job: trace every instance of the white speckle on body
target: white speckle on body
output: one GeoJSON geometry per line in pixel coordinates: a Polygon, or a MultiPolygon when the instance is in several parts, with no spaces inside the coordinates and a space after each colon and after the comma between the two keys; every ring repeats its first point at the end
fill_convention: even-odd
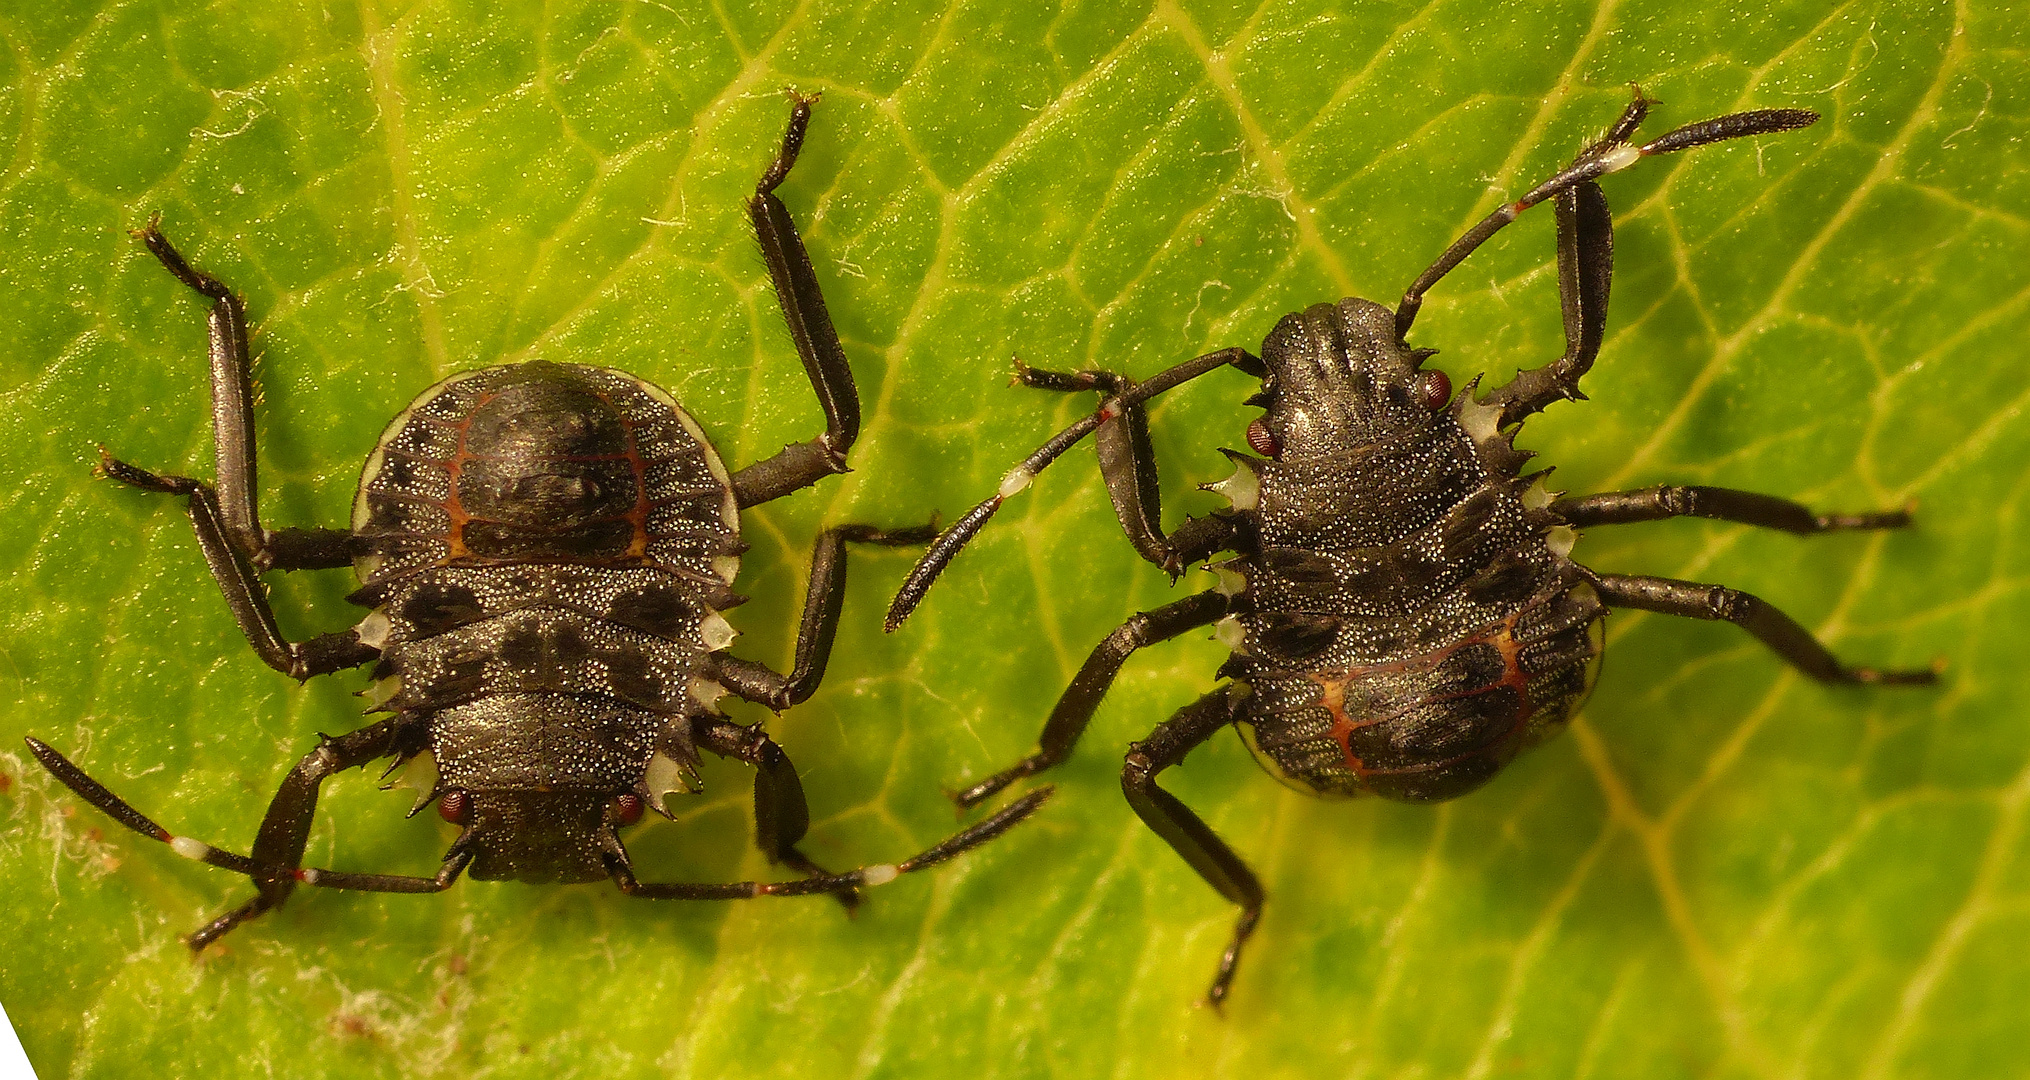
{"type": "Polygon", "coordinates": [[[1216,576],[1215,592],[1225,596],[1236,596],[1246,591],[1247,581],[1243,573],[1226,565],[1207,566],[1216,576]]]}
{"type": "Polygon", "coordinates": [[[1237,464],[1234,474],[1220,482],[1204,485],[1204,489],[1218,494],[1227,499],[1236,510],[1256,510],[1259,503],[1260,482],[1253,469],[1245,464],[1237,464]]]}
{"type": "Polygon", "coordinates": [[[369,683],[363,693],[373,706],[381,706],[401,692],[402,681],[399,675],[391,675],[369,683]]]}
{"type": "Polygon", "coordinates": [[[1005,499],[1026,489],[1032,482],[1035,474],[1025,468],[1019,467],[1006,474],[997,491],[997,497],[1005,499]]]}
{"type": "Polygon", "coordinates": [[[412,816],[422,810],[437,794],[439,771],[432,750],[425,748],[404,762],[401,771],[393,782],[386,786],[390,789],[413,789],[418,793],[409,812],[412,816]]]}
{"type": "Polygon", "coordinates": [[[1607,173],[1618,172],[1631,166],[1643,157],[1640,150],[1633,145],[1623,144],[1604,154],[1600,159],[1607,173]]]}
{"type": "Polygon", "coordinates": [[[672,794],[689,794],[698,790],[700,785],[691,769],[667,753],[657,752],[648,760],[642,783],[647,793],[646,801],[652,810],[666,817],[674,817],[665,800],[672,794]]]}
{"type": "Polygon", "coordinates": [[[1484,442],[1496,435],[1498,420],[1502,410],[1499,406],[1474,401],[1470,393],[1461,393],[1457,399],[1457,418],[1460,424],[1477,443],[1484,442]]]}
{"type": "Polygon", "coordinates": [[[355,632],[361,643],[377,649],[384,647],[391,626],[389,617],[385,608],[374,608],[357,626],[355,632]]]}
{"type": "Polygon", "coordinates": [[[700,708],[709,713],[718,713],[718,702],[728,696],[728,692],[724,686],[716,681],[693,675],[689,682],[689,694],[700,708]]]}
{"type": "Polygon", "coordinates": [[[699,632],[708,651],[719,651],[729,646],[739,633],[718,611],[709,611],[699,623],[699,632]]]}

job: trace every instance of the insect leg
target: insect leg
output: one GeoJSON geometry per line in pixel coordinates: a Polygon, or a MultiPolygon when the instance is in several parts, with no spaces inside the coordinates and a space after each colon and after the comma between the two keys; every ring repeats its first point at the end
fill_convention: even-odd
{"type": "MultiPolygon", "coordinates": [[[[326,529],[263,529],[258,517],[257,476],[248,335],[242,303],[221,281],[191,266],[151,221],[135,235],[174,277],[213,302],[209,316],[210,358],[217,485],[213,500],[218,526],[230,543],[257,571],[332,568],[350,564],[350,532],[326,529]]],[[[107,458],[106,475],[130,484],[136,482],[112,465],[124,465],[107,458]]],[[[158,491],[173,490],[143,483],[136,485],[158,491]]],[[[199,484],[179,477],[165,477],[178,483],[199,484]]]]}
{"type": "Polygon", "coordinates": [[[1238,346],[1203,355],[1172,367],[1125,391],[1105,397],[1096,411],[1055,435],[1004,477],[995,495],[977,505],[941,533],[911,571],[892,602],[883,627],[891,632],[903,623],[950,561],[988,522],[1006,499],[1026,488],[1040,472],[1071,447],[1116,417],[1169,389],[1214,370],[1231,365],[1252,372],[1262,371],[1260,360],[1238,346]]]}
{"type": "Polygon", "coordinates": [[[1752,634],[1794,667],[1820,682],[1835,684],[1921,685],[1935,683],[1938,673],[1932,669],[1884,671],[1868,667],[1846,667],[1807,630],[1778,609],[1753,595],[1721,586],[1647,576],[1595,574],[1589,578],[1607,607],[1632,608],[1691,618],[1731,622],[1752,634]]]}
{"type": "Polygon", "coordinates": [[[1819,514],[1800,504],[1774,496],[1719,487],[1666,485],[1637,490],[1558,498],[1549,508],[1570,524],[1578,527],[1651,521],[1690,516],[1777,529],[1799,535],[1848,530],[1904,528],[1912,522],[1908,510],[1853,514],[1819,514]]]}
{"type": "Polygon", "coordinates": [[[1556,195],[1554,209],[1557,227],[1557,260],[1566,349],[1564,355],[1554,363],[1523,371],[1488,395],[1486,402],[1502,408],[1496,427],[1512,424],[1558,400],[1584,398],[1577,388],[1579,380],[1591,369],[1603,340],[1612,275],[1613,249],[1612,215],[1604,194],[1596,183],[1584,181],[1556,195]]]}
{"type": "Polygon", "coordinates": [[[1187,706],[1155,729],[1147,739],[1132,745],[1122,772],[1123,793],[1139,817],[1197,871],[1204,880],[1242,910],[1206,999],[1217,1009],[1228,995],[1241,950],[1258,922],[1266,896],[1257,878],[1241,858],[1184,804],[1155,783],[1162,770],[1180,764],[1188,752],[1234,721],[1229,688],[1221,687],[1187,706]]]}
{"type": "MultiPolygon", "coordinates": [[[[1174,582],[1189,564],[1224,548],[1237,532],[1232,522],[1225,517],[1187,518],[1176,536],[1166,537],[1161,526],[1160,485],[1144,407],[1138,404],[1124,408],[1121,415],[1100,425],[1094,436],[1100,470],[1122,529],[1142,558],[1166,570],[1174,582]]],[[[1118,395],[1133,387],[1132,381],[1116,373],[1100,370],[1061,373],[1033,369],[1017,358],[1016,380],[1028,387],[1065,392],[1096,390],[1104,397],[1118,395]]]]}
{"type": "Polygon", "coordinates": [[[271,667],[301,681],[319,675],[365,664],[379,657],[380,650],[361,641],[355,628],[324,634],[305,642],[290,642],[283,637],[256,572],[244,554],[230,541],[219,496],[210,486],[186,477],[158,476],[107,456],[101,465],[108,476],[143,489],[184,496],[205,560],[238,624],[257,655],[271,667]]]}
{"type": "Polygon", "coordinates": [[[452,884],[472,860],[473,852],[461,842],[455,842],[453,847],[446,855],[438,873],[430,877],[345,872],[322,869],[304,868],[298,871],[298,880],[303,884],[316,887],[356,891],[417,894],[442,892],[452,884]]]}
{"type": "MultiPolygon", "coordinates": [[[[288,880],[308,886],[354,891],[414,894],[438,893],[448,889],[469,864],[473,856],[469,850],[456,846],[446,856],[438,874],[428,878],[408,875],[366,874],[311,868],[295,868],[288,880]]],[[[264,892],[185,938],[185,943],[194,952],[199,952],[226,932],[280,904],[281,900],[269,901],[264,892]]]]}
{"type": "Polygon", "coordinates": [[[937,534],[933,524],[887,531],[870,525],[854,524],[833,527],[820,533],[814,545],[805,606],[800,624],[792,673],[786,677],[761,664],[718,653],[706,658],[708,676],[722,682],[734,695],[778,711],[807,700],[821,684],[836,634],[846,588],[846,546],[849,542],[890,546],[922,545],[937,534]]]}
{"type": "Polygon", "coordinates": [[[1531,206],[1630,166],[1643,158],[1734,138],[1782,132],[1807,126],[1819,119],[1818,113],[1799,109],[1769,109],[1730,114],[1681,127],[1637,147],[1627,141],[1647,113],[1651,103],[1637,87],[1634,98],[1604,138],[1582,150],[1568,167],[1528,191],[1519,199],[1496,209],[1449,246],[1407,289],[1395,315],[1398,337],[1408,334],[1428,290],[1480,246],[1531,206]]]}
{"type": "Polygon", "coordinates": [[[953,796],[962,807],[974,807],[1015,781],[1058,765],[1068,758],[1127,658],[1138,650],[1171,639],[1191,629],[1209,625],[1230,612],[1233,598],[1213,590],[1131,617],[1112,632],[1092,652],[1055,705],[1038,740],[1039,749],[1011,767],[974,784],[953,796]]]}
{"type": "Polygon", "coordinates": [[[773,191],[787,178],[799,155],[816,96],[792,95],[792,113],[777,155],[757,185],[747,207],[786,323],[826,419],[826,433],[806,442],[790,445],[772,457],[736,472],[732,486],[742,508],[764,503],[807,486],[827,476],[847,471],[846,456],[859,431],[860,408],[853,376],[829,316],[807,250],[790,215],[773,191]]]}
{"type": "MultiPolygon", "coordinates": [[[[261,824],[250,857],[238,855],[191,837],[173,835],[97,782],[49,746],[31,737],[26,742],[35,758],[73,792],[133,831],[170,845],[180,855],[250,876],[259,892],[251,900],[194,932],[186,942],[196,952],[238,925],[284,902],[298,883],[344,888],[372,888],[378,891],[427,891],[419,883],[439,880],[380,875],[356,875],[302,868],[300,864],[322,781],[337,773],[401,751],[416,733],[413,722],[399,716],[323,742],[295,766],[281,784],[261,824]]],[[[446,886],[452,879],[439,874],[446,886]]]]}
{"type": "MultiPolygon", "coordinates": [[[[1168,569],[1172,554],[1161,527],[1161,500],[1158,473],[1148,433],[1146,409],[1139,404],[1124,408],[1119,416],[1100,425],[1094,436],[1100,471],[1124,532],[1143,559],[1168,569]]],[[[1033,369],[1017,358],[1016,380],[1027,387],[1063,392],[1098,391],[1103,398],[1118,395],[1135,384],[1125,376],[1102,370],[1062,373],[1033,369]]]]}
{"type": "Polygon", "coordinates": [[[617,886],[628,895],[645,899],[724,900],[769,896],[797,896],[840,892],[889,883],[904,874],[935,866],[1001,835],[1034,813],[1054,791],[1046,786],[1030,793],[988,818],[899,863],[864,866],[846,873],[784,882],[696,883],[638,883],[629,861],[616,836],[606,855],[607,866],[617,886]]]}
{"type": "MultiPolygon", "coordinates": [[[[794,847],[805,836],[809,823],[808,803],[795,768],[785,752],[758,726],[745,726],[722,720],[699,718],[693,721],[695,745],[725,757],[735,758],[757,768],[753,807],[757,845],[772,863],[781,863],[811,877],[832,875],[794,847]]],[[[836,896],[850,912],[861,901],[856,889],[843,887],[836,896]]]]}

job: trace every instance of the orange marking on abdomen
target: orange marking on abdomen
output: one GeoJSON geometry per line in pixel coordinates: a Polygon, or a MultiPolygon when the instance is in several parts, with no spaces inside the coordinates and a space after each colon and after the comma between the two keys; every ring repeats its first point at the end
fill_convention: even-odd
{"type": "MultiPolygon", "coordinates": [[[[470,461],[505,460],[497,455],[474,454],[468,449],[467,440],[470,425],[484,406],[499,395],[495,392],[482,395],[464,415],[449,425],[457,432],[457,442],[451,457],[441,462],[446,471],[449,485],[448,495],[441,505],[450,521],[446,536],[442,537],[447,546],[446,555],[435,565],[444,565],[473,558],[464,541],[464,530],[471,521],[491,519],[476,518],[463,506],[458,483],[464,464],[470,461]]],[[[604,393],[596,393],[597,398],[612,409],[622,424],[627,440],[625,450],[618,454],[596,455],[554,455],[545,459],[571,461],[624,460],[629,463],[636,493],[633,507],[620,518],[632,524],[633,533],[628,549],[619,559],[638,562],[645,559],[648,538],[647,523],[653,504],[646,491],[646,463],[640,453],[633,420],[604,393]]],[[[434,418],[426,417],[430,422],[445,423],[434,418]]]]}
{"type": "Polygon", "coordinates": [[[437,565],[444,565],[468,555],[463,533],[471,517],[463,506],[459,488],[459,479],[465,462],[476,457],[467,450],[469,428],[479,410],[498,394],[488,393],[482,395],[455,425],[457,440],[452,457],[444,462],[448,480],[448,493],[444,505],[448,520],[446,555],[437,565]]]}
{"type": "MultiPolygon", "coordinates": [[[[1497,745],[1504,744],[1520,735],[1533,712],[1528,675],[1522,668],[1520,657],[1522,645],[1514,636],[1521,611],[1508,615],[1496,629],[1412,660],[1352,668],[1342,672],[1305,674],[1321,686],[1321,702],[1334,720],[1330,735],[1341,746],[1344,764],[1360,778],[1379,772],[1399,772],[1404,770],[1373,770],[1351,749],[1350,740],[1353,731],[1375,725],[1420,705],[1477,696],[1506,686],[1515,690],[1521,700],[1514,723],[1497,745]],[[1408,668],[1414,664],[1436,667],[1457,650],[1476,644],[1493,644],[1504,663],[1503,677],[1491,683],[1457,692],[1421,697],[1393,713],[1356,721],[1345,711],[1345,688],[1357,679],[1368,674],[1408,668]]],[[[1427,766],[1443,767],[1482,751],[1478,749],[1427,766]]]]}
{"type": "Polygon", "coordinates": [[[1514,634],[1520,611],[1509,616],[1504,622],[1502,628],[1490,637],[1491,643],[1495,645],[1504,663],[1504,677],[1487,689],[1505,686],[1513,688],[1521,699],[1510,731],[1500,740],[1504,744],[1520,736],[1534,711],[1529,686],[1529,677],[1522,667],[1520,655],[1522,646],[1514,634]]]}
{"type": "Polygon", "coordinates": [[[1331,734],[1341,747],[1345,764],[1358,776],[1367,776],[1367,769],[1361,758],[1350,747],[1350,735],[1358,727],[1373,723],[1373,721],[1358,724],[1346,713],[1344,697],[1346,685],[1357,675],[1373,669],[1355,669],[1335,677],[1319,673],[1306,673],[1308,677],[1321,685],[1321,701],[1334,720],[1331,734]]]}
{"type": "MultiPolygon", "coordinates": [[[[614,408],[625,432],[626,448],[623,455],[629,464],[636,492],[635,504],[625,516],[632,527],[632,536],[624,556],[638,559],[645,558],[648,544],[648,519],[652,504],[646,488],[646,464],[640,454],[633,421],[624,411],[614,408]]],[[[603,393],[599,398],[610,406],[611,402],[603,393]]]]}

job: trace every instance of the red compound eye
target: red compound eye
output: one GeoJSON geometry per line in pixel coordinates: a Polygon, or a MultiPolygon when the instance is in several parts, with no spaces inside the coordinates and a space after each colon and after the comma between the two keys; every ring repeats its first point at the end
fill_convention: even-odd
{"type": "Polygon", "coordinates": [[[471,816],[469,797],[465,791],[455,789],[445,793],[438,802],[437,809],[439,816],[449,823],[460,825],[469,825],[471,816]]]}
{"type": "Polygon", "coordinates": [[[1450,401],[1452,394],[1452,386],[1448,376],[1439,371],[1429,371],[1422,374],[1419,382],[1418,391],[1422,404],[1429,410],[1436,411],[1442,408],[1450,401]]]}
{"type": "Polygon", "coordinates": [[[618,796],[614,801],[613,806],[615,818],[620,825],[626,826],[636,824],[641,818],[644,811],[644,800],[637,795],[631,793],[618,796]]]}
{"type": "Polygon", "coordinates": [[[1249,446],[1257,453],[1267,458],[1278,459],[1282,450],[1282,445],[1275,435],[1269,431],[1264,419],[1257,418],[1247,429],[1246,438],[1249,446]]]}

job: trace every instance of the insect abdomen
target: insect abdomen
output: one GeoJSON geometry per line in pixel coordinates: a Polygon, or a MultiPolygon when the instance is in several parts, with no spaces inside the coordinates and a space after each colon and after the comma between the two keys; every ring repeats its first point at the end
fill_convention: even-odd
{"type": "Polygon", "coordinates": [[[629,374],[586,366],[532,362],[458,374],[426,390],[390,423],[364,467],[353,514],[353,530],[366,549],[355,563],[363,583],[428,566],[545,561],[611,565],[661,565],[713,574],[729,584],[737,570],[738,510],[724,466],[688,415],[666,393],[629,374]]]}
{"type": "Polygon", "coordinates": [[[1253,692],[1246,706],[1253,746],[1283,776],[1326,795],[1374,794],[1405,801],[1436,801],[1460,796],[1486,782],[1523,749],[1560,729],[1588,693],[1597,667],[1602,608],[1590,585],[1573,580],[1542,594],[1500,622],[1487,625],[1442,648],[1391,662],[1311,671],[1261,671],[1248,678],[1253,692]]]}

